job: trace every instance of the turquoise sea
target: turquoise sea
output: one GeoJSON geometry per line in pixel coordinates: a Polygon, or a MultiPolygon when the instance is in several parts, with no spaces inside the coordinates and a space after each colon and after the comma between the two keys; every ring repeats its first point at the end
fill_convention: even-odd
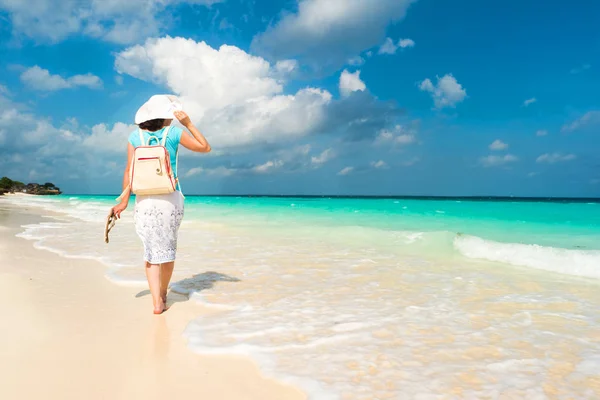
{"type": "MultiPolygon", "coordinates": [[[[216,310],[214,314],[191,321],[185,333],[191,350],[201,353],[233,353],[253,356],[265,373],[301,387],[314,399],[437,398],[600,398],[597,374],[600,358],[600,200],[589,199],[377,198],[186,196],[184,222],[181,229],[178,260],[172,289],[216,310]]],[[[36,246],[69,257],[95,258],[107,265],[107,278],[118,284],[144,287],[141,244],[135,235],[130,208],[112,232],[110,244],[103,243],[103,220],[116,196],[62,196],[52,197],[16,196],[0,200],[48,210],[48,219],[41,224],[26,226],[20,236],[34,241],[36,246]]]]}

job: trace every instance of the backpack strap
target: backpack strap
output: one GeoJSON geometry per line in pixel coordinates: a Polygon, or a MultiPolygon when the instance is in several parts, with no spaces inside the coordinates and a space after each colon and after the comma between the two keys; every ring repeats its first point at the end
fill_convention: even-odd
{"type": "Polygon", "coordinates": [[[145,145],[144,136],[142,131],[141,128],[138,128],[138,130],[140,141],[140,146],[144,146],[145,145]]]}
{"type": "Polygon", "coordinates": [[[183,196],[183,191],[182,193],[181,185],[179,180],[179,176],[177,171],[178,169],[178,158],[179,144],[177,145],[176,154],[176,160],[175,171],[176,183],[178,187],[180,192],[185,199],[185,196],[183,196]]]}
{"type": "Polygon", "coordinates": [[[162,146],[165,147],[166,147],[166,142],[169,131],[171,127],[171,125],[169,125],[165,130],[161,143],[162,146]]]}

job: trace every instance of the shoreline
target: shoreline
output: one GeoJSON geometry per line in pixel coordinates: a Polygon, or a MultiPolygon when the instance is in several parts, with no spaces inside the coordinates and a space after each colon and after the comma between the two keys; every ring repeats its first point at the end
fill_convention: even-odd
{"type": "Polygon", "coordinates": [[[90,399],[130,399],[134,398],[161,399],[166,397],[193,396],[224,399],[288,400],[305,399],[306,395],[298,389],[263,376],[254,361],[247,357],[223,355],[199,355],[190,350],[182,333],[189,321],[210,311],[180,295],[165,314],[155,316],[146,290],[113,284],[105,277],[106,267],[94,260],[64,258],[51,252],[37,249],[27,240],[14,236],[22,231],[21,225],[38,223],[44,220],[42,213],[31,208],[0,203],[0,287],[10,302],[0,325],[0,356],[4,362],[0,367],[0,399],[19,399],[41,397],[51,399],[85,398],[90,399]]]}

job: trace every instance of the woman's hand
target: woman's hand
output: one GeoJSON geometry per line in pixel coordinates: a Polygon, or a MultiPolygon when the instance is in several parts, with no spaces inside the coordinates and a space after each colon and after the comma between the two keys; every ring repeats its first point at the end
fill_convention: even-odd
{"type": "Polygon", "coordinates": [[[188,127],[190,124],[191,126],[191,120],[189,116],[183,111],[174,111],[174,115],[179,121],[183,126],[188,127]]]}
{"type": "Polygon", "coordinates": [[[120,218],[120,214],[127,208],[128,204],[129,203],[123,202],[117,205],[112,208],[112,211],[119,220],[120,218]]]}

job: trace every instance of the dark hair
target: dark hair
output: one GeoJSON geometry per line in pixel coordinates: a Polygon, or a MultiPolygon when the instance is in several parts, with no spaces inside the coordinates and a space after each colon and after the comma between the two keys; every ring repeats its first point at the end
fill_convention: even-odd
{"type": "Polygon", "coordinates": [[[154,132],[159,130],[163,128],[165,124],[166,119],[153,119],[140,123],[139,126],[140,128],[147,131],[154,132]]]}

